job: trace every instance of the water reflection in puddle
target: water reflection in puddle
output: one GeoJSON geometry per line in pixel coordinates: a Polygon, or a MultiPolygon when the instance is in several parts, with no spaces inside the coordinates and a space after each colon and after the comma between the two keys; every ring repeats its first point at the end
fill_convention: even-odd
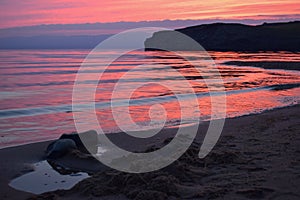
{"type": "Polygon", "coordinates": [[[8,184],[15,189],[28,192],[36,194],[40,194],[45,192],[54,191],[60,189],[69,189],[82,180],[87,178],[90,176],[86,173],[75,173],[67,175],[61,175],[50,166],[47,161],[42,161],[34,164],[35,171],[28,173],[17,178],[13,180],[8,184]]]}

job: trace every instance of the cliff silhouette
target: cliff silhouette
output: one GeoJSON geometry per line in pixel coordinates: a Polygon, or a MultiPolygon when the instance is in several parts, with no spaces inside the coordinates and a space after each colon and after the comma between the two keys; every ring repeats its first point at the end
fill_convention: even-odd
{"type": "Polygon", "coordinates": [[[160,50],[164,49],[173,50],[196,50],[193,46],[187,45],[181,45],[182,42],[177,40],[174,36],[175,31],[182,33],[193,39],[201,45],[205,50],[212,51],[291,51],[295,52],[300,51],[300,21],[293,21],[295,22],[273,23],[266,23],[254,26],[234,23],[219,23],[207,24],[189,27],[172,31],[160,31],[153,34],[153,36],[145,41],[145,50],[160,50]]]}

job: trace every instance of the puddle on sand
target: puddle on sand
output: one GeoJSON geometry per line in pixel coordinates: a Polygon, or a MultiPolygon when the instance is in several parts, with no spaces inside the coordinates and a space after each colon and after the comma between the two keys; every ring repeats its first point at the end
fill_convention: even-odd
{"type": "Polygon", "coordinates": [[[87,178],[90,176],[86,173],[77,173],[66,175],[61,175],[50,166],[47,161],[42,161],[34,164],[35,171],[25,174],[19,177],[12,180],[9,184],[12,188],[23,191],[29,192],[35,194],[40,194],[46,192],[54,191],[60,189],[69,189],[82,180],[87,178]]]}

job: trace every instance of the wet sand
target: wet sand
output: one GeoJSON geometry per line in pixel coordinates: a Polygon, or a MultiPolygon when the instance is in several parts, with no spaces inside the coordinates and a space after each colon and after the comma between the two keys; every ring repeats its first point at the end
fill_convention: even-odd
{"type": "MultiPolygon", "coordinates": [[[[31,170],[30,164],[42,160],[44,155],[44,151],[50,142],[45,142],[4,149],[0,150],[1,166],[1,179],[0,183],[1,191],[0,199],[127,199],[154,199],[158,200],[163,199],[300,199],[300,131],[300,105],[268,111],[260,114],[227,119],[221,137],[211,153],[204,159],[198,159],[198,153],[203,137],[209,123],[204,123],[199,126],[198,135],[193,144],[185,154],[177,161],[165,168],[154,172],[142,174],[130,174],[116,171],[105,167],[95,160],[81,155],[74,152],[60,159],[53,161],[66,167],[89,172],[91,177],[82,181],[69,190],[62,190],[36,195],[14,190],[8,186],[10,180],[31,170]]],[[[125,148],[132,150],[132,142],[135,142],[134,149],[138,151],[144,151],[155,150],[159,144],[163,144],[168,142],[177,129],[167,129],[157,136],[148,141],[134,141],[121,133],[110,135],[111,139],[125,148]]]]}

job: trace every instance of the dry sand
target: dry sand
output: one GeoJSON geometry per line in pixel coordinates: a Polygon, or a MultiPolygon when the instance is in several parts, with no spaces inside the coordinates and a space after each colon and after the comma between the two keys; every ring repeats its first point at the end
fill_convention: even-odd
{"type": "MultiPolygon", "coordinates": [[[[62,190],[35,196],[31,194],[14,190],[8,186],[8,182],[15,177],[30,170],[29,164],[43,159],[44,150],[50,142],[38,143],[0,150],[1,166],[1,179],[0,183],[1,191],[0,199],[119,199],[153,199],[157,200],[164,199],[294,199],[300,199],[300,109],[300,105],[278,109],[255,115],[244,116],[239,118],[227,119],[221,138],[213,150],[205,159],[199,159],[197,154],[204,134],[207,128],[208,122],[199,126],[198,137],[190,148],[180,159],[164,169],[146,174],[128,174],[105,168],[98,162],[92,159],[80,158],[77,153],[68,154],[65,158],[54,161],[65,166],[84,170],[90,172],[92,176],[80,182],[70,190],[62,190]]],[[[157,144],[165,141],[174,133],[176,129],[169,129],[163,131],[158,137],[154,137],[149,141],[133,141],[123,134],[111,134],[111,139],[124,148],[132,149],[132,141],[138,144],[133,146],[139,150],[153,149],[157,144]]]]}

